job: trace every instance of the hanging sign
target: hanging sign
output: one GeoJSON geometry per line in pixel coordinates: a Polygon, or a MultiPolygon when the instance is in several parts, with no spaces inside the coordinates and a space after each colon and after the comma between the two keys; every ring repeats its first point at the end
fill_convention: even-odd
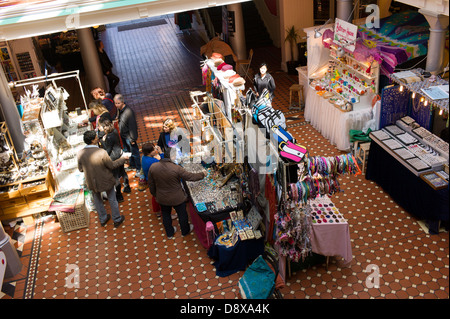
{"type": "Polygon", "coordinates": [[[337,17],[335,20],[335,24],[334,37],[333,42],[341,46],[349,51],[354,52],[357,35],[358,26],[339,19],[337,17]]]}

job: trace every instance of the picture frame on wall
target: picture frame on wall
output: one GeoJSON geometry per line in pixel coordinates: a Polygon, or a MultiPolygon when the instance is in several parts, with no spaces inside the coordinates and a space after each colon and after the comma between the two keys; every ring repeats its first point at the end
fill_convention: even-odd
{"type": "Polygon", "coordinates": [[[437,190],[443,189],[447,187],[448,187],[448,182],[435,172],[428,172],[420,175],[421,180],[422,179],[434,189],[437,190]]]}

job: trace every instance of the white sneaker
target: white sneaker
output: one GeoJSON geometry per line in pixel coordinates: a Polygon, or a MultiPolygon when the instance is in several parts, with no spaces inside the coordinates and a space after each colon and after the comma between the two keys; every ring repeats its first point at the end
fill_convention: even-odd
{"type": "Polygon", "coordinates": [[[182,236],[187,236],[188,235],[193,231],[194,227],[194,225],[192,224],[190,224],[190,229],[188,234],[182,236]]]}
{"type": "Polygon", "coordinates": [[[174,230],[174,235],[170,237],[167,238],[169,239],[173,239],[177,229],[175,226],[173,226],[174,230]]]}

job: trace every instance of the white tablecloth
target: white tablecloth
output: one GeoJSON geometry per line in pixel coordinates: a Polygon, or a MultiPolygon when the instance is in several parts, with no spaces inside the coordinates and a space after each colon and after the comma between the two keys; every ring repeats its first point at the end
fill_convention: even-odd
{"type": "Polygon", "coordinates": [[[351,112],[342,112],[325,99],[316,94],[315,90],[308,86],[305,87],[306,94],[305,119],[310,122],[312,126],[316,128],[319,132],[341,151],[349,151],[350,147],[349,129],[362,130],[364,124],[372,118],[372,109],[370,105],[366,107],[357,106],[360,108],[351,112]]]}

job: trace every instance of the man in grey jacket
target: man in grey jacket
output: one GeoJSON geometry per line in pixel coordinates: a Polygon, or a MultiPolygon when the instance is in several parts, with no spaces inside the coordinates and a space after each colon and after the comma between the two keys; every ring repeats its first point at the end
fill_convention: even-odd
{"type": "Polygon", "coordinates": [[[124,156],[114,161],[112,161],[106,150],[98,146],[99,139],[95,131],[86,131],[83,136],[86,147],[79,151],[77,155],[78,169],[84,173],[87,188],[92,191],[93,198],[95,207],[97,211],[101,225],[104,227],[111,217],[106,211],[102,198],[101,193],[106,192],[111,209],[112,216],[114,223],[114,227],[118,227],[124,221],[125,217],[120,215],[118,203],[116,197],[115,187],[116,181],[112,171],[117,168],[123,165],[128,158],[124,156]]]}
{"type": "MultiPolygon", "coordinates": [[[[151,165],[148,175],[149,188],[151,193],[160,205],[163,219],[163,224],[167,235],[169,239],[173,238],[176,228],[172,226],[171,210],[173,206],[177,213],[182,235],[186,236],[193,230],[189,224],[186,206],[187,196],[182,185],[182,180],[187,181],[197,181],[202,179],[207,175],[206,171],[202,173],[191,173],[187,171],[182,167],[172,162],[171,158],[171,147],[164,152],[164,157],[158,162],[151,165]]],[[[172,156],[177,152],[174,149],[172,156]]]]}

